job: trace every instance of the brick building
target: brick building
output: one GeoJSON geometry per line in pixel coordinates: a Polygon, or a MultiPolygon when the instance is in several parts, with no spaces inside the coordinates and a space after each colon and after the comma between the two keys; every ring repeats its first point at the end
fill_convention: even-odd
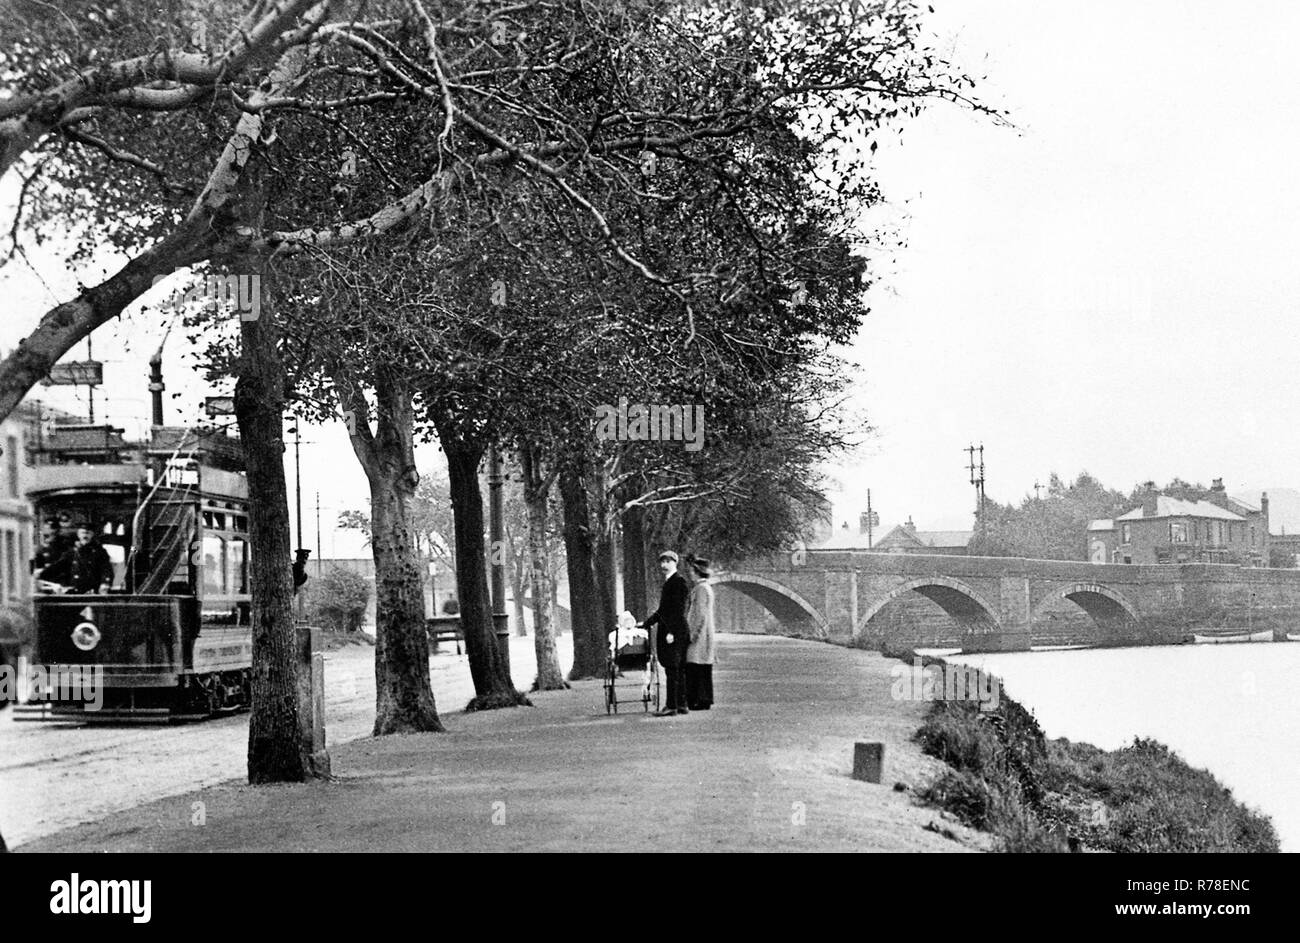
{"type": "Polygon", "coordinates": [[[1226,563],[1256,566],[1268,566],[1268,496],[1263,494],[1258,508],[1228,496],[1220,479],[1216,479],[1204,500],[1187,500],[1160,494],[1152,483],[1148,482],[1140,505],[1111,521],[1092,521],[1088,527],[1089,559],[1093,562],[1112,562],[1141,564],[1182,563],[1226,563]]]}
{"type": "Polygon", "coordinates": [[[1118,548],[1117,533],[1114,520],[1110,519],[1099,519],[1090,522],[1087,529],[1088,553],[1089,563],[1103,563],[1120,562],[1117,556],[1118,548]]]}
{"type": "Polygon", "coordinates": [[[1288,565],[1294,568],[1300,568],[1300,534],[1290,533],[1292,534],[1283,533],[1279,535],[1275,534],[1269,536],[1269,550],[1275,559],[1282,560],[1276,565],[1288,565]]]}

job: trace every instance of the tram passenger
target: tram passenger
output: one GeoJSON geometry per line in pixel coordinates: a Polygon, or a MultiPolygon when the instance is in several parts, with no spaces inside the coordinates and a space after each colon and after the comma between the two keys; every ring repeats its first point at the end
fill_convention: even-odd
{"type": "Polygon", "coordinates": [[[70,556],[74,540],[64,533],[57,518],[46,518],[42,525],[40,539],[40,546],[30,562],[31,573],[38,580],[60,584],[68,583],[70,571],[70,556]]]}
{"type": "Polygon", "coordinates": [[[77,528],[77,541],[70,555],[70,581],[72,592],[80,594],[94,593],[105,594],[111,587],[114,577],[114,569],[108,553],[99,542],[94,531],[88,523],[80,523],[77,528]]]}
{"type": "Polygon", "coordinates": [[[292,567],[295,596],[298,591],[308,580],[308,575],[306,571],[307,562],[310,555],[310,550],[302,548],[296,549],[296,557],[292,567]]]}

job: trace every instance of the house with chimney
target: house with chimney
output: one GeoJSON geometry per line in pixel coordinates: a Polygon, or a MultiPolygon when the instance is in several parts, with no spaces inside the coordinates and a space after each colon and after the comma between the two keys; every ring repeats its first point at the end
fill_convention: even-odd
{"type": "Polygon", "coordinates": [[[1140,505],[1112,520],[1092,521],[1088,528],[1089,558],[1092,562],[1110,562],[1144,564],[1218,563],[1258,566],[1268,566],[1268,496],[1262,493],[1258,507],[1228,496],[1221,479],[1215,479],[1206,496],[1195,500],[1160,494],[1153,482],[1146,482],[1140,505]]]}
{"type": "Polygon", "coordinates": [[[892,529],[876,542],[874,549],[884,552],[934,554],[966,554],[974,531],[924,531],[918,530],[909,515],[907,522],[892,529]]]}
{"type": "Polygon", "coordinates": [[[821,550],[872,550],[881,552],[935,554],[965,554],[969,543],[973,536],[973,531],[918,531],[910,516],[906,523],[893,528],[883,535],[872,539],[872,525],[865,512],[859,516],[858,528],[852,528],[848,521],[844,521],[822,542],[815,546],[821,550]]]}

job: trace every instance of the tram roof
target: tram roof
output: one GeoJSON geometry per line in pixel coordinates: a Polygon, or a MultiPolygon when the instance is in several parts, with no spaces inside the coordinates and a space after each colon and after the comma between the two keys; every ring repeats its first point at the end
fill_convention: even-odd
{"type": "MultiPolygon", "coordinates": [[[[43,465],[38,467],[36,484],[27,491],[29,497],[39,497],[65,491],[127,491],[137,487],[149,488],[147,465],[141,462],[112,464],[79,464],[43,465]]],[[[199,483],[195,490],[196,494],[236,500],[246,500],[248,496],[247,482],[242,474],[199,464],[199,483]]],[[[173,490],[182,490],[181,486],[173,486],[173,490]]]]}

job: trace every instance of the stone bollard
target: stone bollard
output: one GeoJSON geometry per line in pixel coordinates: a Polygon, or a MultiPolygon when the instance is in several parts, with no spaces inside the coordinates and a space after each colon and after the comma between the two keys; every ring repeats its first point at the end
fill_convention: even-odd
{"type": "Polygon", "coordinates": [[[328,776],[330,772],[330,759],[326,746],[324,710],[324,665],[323,654],[318,651],[320,632],[318,628],[298,625],[298,637],[300,664],[305,670],[299,684],[302,726],[303,736],[309,748],[312,769],[319,775],[328,776]]]}
{"type": "Polygon", "coordinates": [[[884,753],[884,744],[879,742],[856,742],[854,752],[853,779],[878,784],[882,781],[884,753]]]}

